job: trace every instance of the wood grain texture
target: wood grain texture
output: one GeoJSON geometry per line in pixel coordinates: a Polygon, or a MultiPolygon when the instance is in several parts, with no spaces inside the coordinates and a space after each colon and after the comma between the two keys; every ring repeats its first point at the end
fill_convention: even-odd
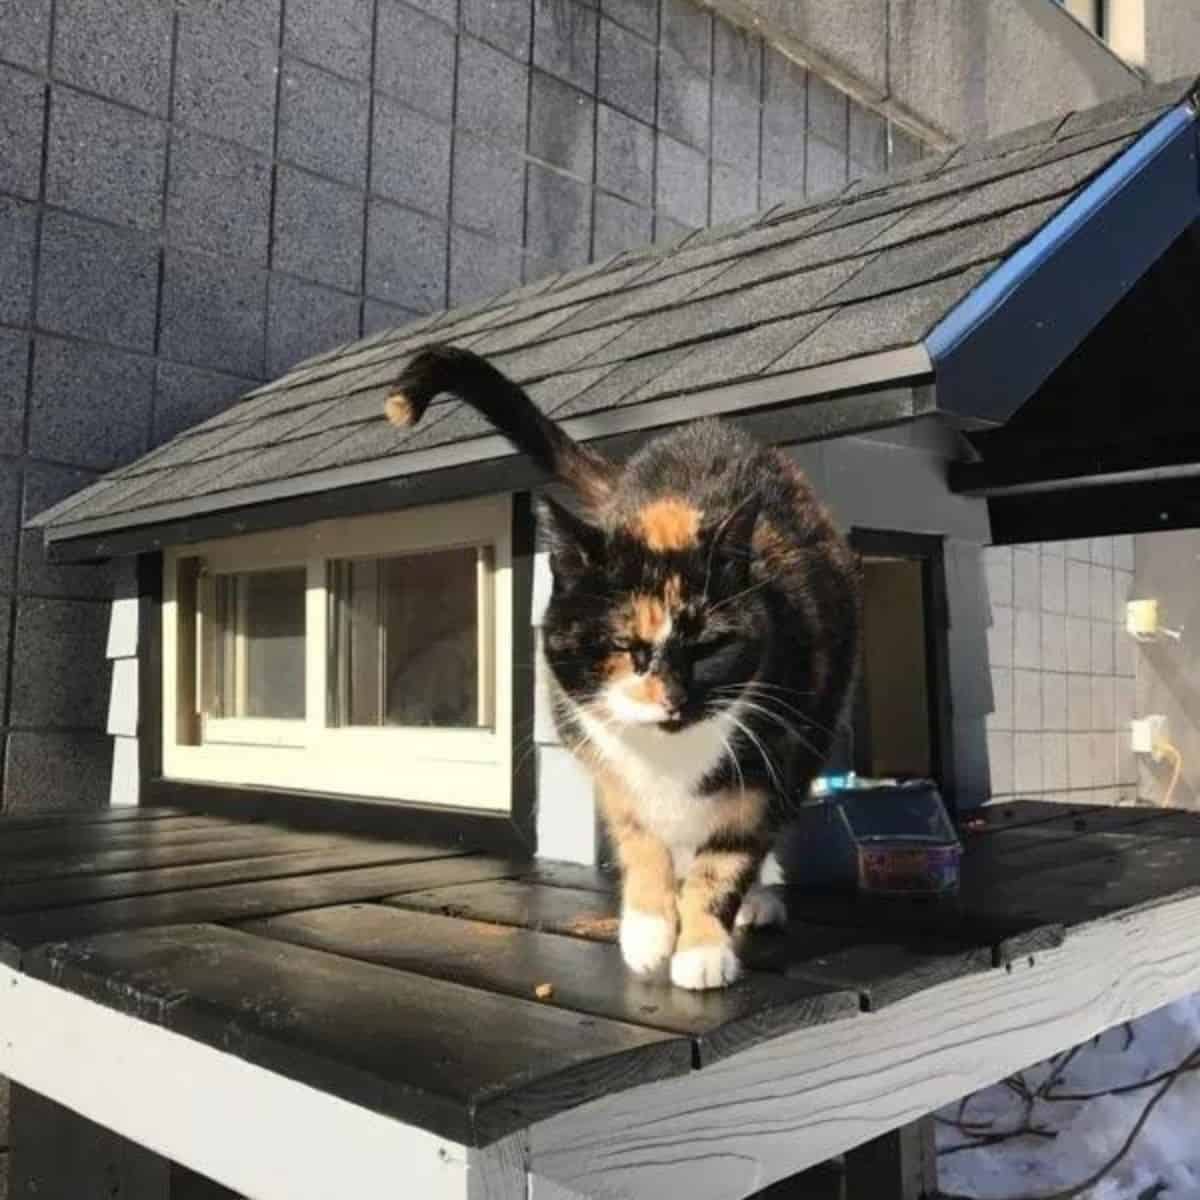
{"type": "Polygon", "coordinates": [[[0,917],[0,961],[17,967],[23,951],[44,942],[84,937],[106,932],[199,921],[210,922],[232,921],[393,895],[409,887],[418,888],[503,877],[515,869],[508,861],[481,856],[462,856],[423,862],[400,863],[308,874],[294,878],[227,885],[99,902],[89,905],[0,917]]]}
{"type": "Polygon", "coordinates": [[[952,1100],[1115,1025],[1200,989],[1200,944],[1193,933],[1200,918],[1200,898],[1191,898],[1079,929],[1059,948],[1033,961],[944,983],[858,1020],[795,1032],[685,1078],[598,1101],[532,1129],[530,1170],[580,1192],[630,1200],[684,1194],[691,1200],[718,1200],[746,1194],[914,1120],[952,1100]]]}
{"type": "Polygon", "coordinates": [[[211,925],[179,925],[42,946],[29,956],[28,971],[35,977],[192,1038],[297,1081],[467,1145],[483,1145],[589,1098],[690,1071],[692,1054],[685,1039],[344,958],[211,925]]]}
{"type": "Polygon", "coordinates": [[[554,989],[543,1005],[603,1017],[692,1038],[696,1063],[703,1065],[798,1027],[855,1015],[861,1007],[857,988],[753,971],[729,989],[697,993],[675,988],[664,980],[641,980],[627,970],[616,946],[571,937],[377,905],[354,905],[281,916],[239,926],[258,935],[321,949],[350,958],[448,980],[497,994],[533,999],[537,985],[547,983],[554,989]]]}
{"type": "Polygon", "coordinates": [[[467,1189],[467,1200],[527,1200],[528,1185],[527,1174],[528,1136],[523,1130],[482,1148],[468,1150],[467,1189]]]}
{"type": "Polygon", "coordinates": [[[152,820],[189,815],[182,810],[169,806],[148,806],[132,808],[108,808],[91,811],[23,815],[0,815],[0,840],[8,830],[116,823],[129,821],[152,820]]]}
{"type": "Polygon", "coordinates": [[[191,816],[180,816],[171,818],[90,824],[10,828],[0,821],[0,864],[34,857],[45,858],[74,851],[98,853],[102,851],[169,845],[218,837],[252,836],[272,829],[267,824],[256,822],[233,822],[223,818],[191,816]]]}

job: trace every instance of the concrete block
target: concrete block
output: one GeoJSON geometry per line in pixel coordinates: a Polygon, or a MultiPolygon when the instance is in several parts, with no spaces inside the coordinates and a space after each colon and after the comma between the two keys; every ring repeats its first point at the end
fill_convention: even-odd
{"type": "Polygon", "coordinates": [[[461,37],[459,44],[456,120],[457,127],[496,141],[523,147],[525,142],[529,68],[516,62],[487,44],[468,37],[461,37]]]}
{"type": "MultiPolygon", "coordinates": [[[[12,592],[15,586],[14,559],[19,537],[19,528],[22,518],[22,477],[18,470],[8,469],[0,472],[0,592],[12,592]]],[[[6,618],[7,608],[0,604],[0,615],[6,618]]]]}
{"type": "MultiPolygon", "coordinates": [[[[20,534],[19,589],[25,592],[66,597],[108,599],[112,595],[115,584],[127,563],[114,560],[99,564],[52,564],[46,561],[41,531],[25,530],[20,534]]],[[[14,487],[23,483],[23,512],[30,518],[95,480],[98,475],[93,471],[31,462],[26,465],[20,477],[13,477],[14,487]]],[[[0,518],[5,508],[3,497],[4,487],[0,487],[0,518]]],[[[0,586],[3,586],[4,567],[0,565],[0,586]]]]}
{"type": "Polygon", "coordinates": [[[375,98],[375,112],[372,132],[371,189],[374,193],[443,218],[447,216],[449,204],[451,128],[380,95],[375,98]]]}
{"type": "Polygon", "coordinates": [[[167,252],[163,280],[160,344],[163,354],[183,362],[248,376],[262,376],[264,355],[267,272],[251,265],[228,262],[181,251],[167,252]]]}
{"type": "Polygon", "coordinates": [[[706,153],[708,148],[711,80],[709,74],[696,71],[681,57],[665,47],[659,57],[658,128],[706,153]]]}
{"type": "Polygon", "coordinates": [[[1093,731],[1112,732],[1116,727],[1115,690],[1115,679],[1110,675],[1105,676],[1093,676],[1091,680],[1091,698],[1092,706],[1091,727],[1093,731]]]}
{"type": "Polygon", "coordinates": [[[1066,563],[1064,558],[1043,554],[1040,559],[1041,587],[1041,606],[1045,612],[1065,613],[1067,605],[1066,582],[1066,563]]]}
{"type": "Polygon", "coordinates": [[[363,231],[363,200],[360,192],[282,165],[277,171],[274,240],[274,265],[278,268],[321,283],[356,291],[361,283],[363,231]]]}
{"type": "Polygon", "coordinates": [[[1123,626],[1118,626],[1115,632],[1114,639],[1114,657],[1116,674],[1125,677],[1132,677],[1136,674],[1137,662],[1137,645],[1129,635],[1124,632],[1123,626]]]}
{"type": "Polygon", "coordinates": [[[154,407],[153,442],[158,444],[226,409],[241,395],[255,386],[255,379],[209,371],[179,364],[162,361],[158,363],[154,407]]]}
{"type": "Polygon", "coordinates": [[[660,41],[662,48],[677,54],[696,70],[707,73],[711,70],[713,17],[710,11],[690,0],[662,0],[660,41]]]}
{"type": "Polygon", "coordinates": [[[281,375],[298,361],[359,336],[359,297],[276,274],[271,277],[268,290],[268,312],[266,374],[270,377],[281,375]]]}
{"type": "Polygon", "coordinates": [[[264,153],[271,153],[274,137],[277,58],[276,47],[209,11],[197,9],[181,13],[179,20],[174,87],[174,120],[214,135],[227,138],[264,153]]]}
{"type": "MultiPolygon", "coordinates": [[[[412,0],[413,6],[422,10],[426,13],[450,25],[454,25],[457,20],[458,8],[458,0],[412,0]]],[[[382,0],[383,3],[390,3],[394,0],[382,0]]]]}
{"type": "Polygon", "coordinates": [[[655,120],[655,104],[657,57],[653,46],[614,22],[602,17],[600,22],[597,93],[599,100],[643,121],[651,123],[655,120]]]}
{"type": "Polygon", "coordinates": [[[768,45],[764,57],[761,164],[763,173],[763,203],[787,196],[799,196],[804,189],[806,146],[807,71],[768,45]]]}
{"type": "Polygon", "coordinates": [[[565,269],[585,263],[589,259],[591,220],[589,188],[574,180],[531,162],[528,169],[527,217],[526,224],[526,252],[553,270],[565,269]]]}
{"type": "Polygon", "coordinates": [[[592,865],[595,861],[595,840],[596,818],[593,780],[568,750],[557,746],[538,746],[538,766],[537,840],[539,856],[592,865]]]}
{"type": "Polygon", "coordinates": [[[41,81],[23,72],[0,66],[0,191],[36,200],[38,194],[43,140],[45,89],[41,81]]]}
{"type": "Polygon", "coordinates": [[[595,105],[592,99],[554,77],[535,70],[533,74],[530,101],[529,151],[531,155],[563,169],[584,180],[591,180],[594,161],[595,105]]]}
{"type": "Polygon", "coordinates": [[[519,284],[521,280],[522,253],[519,247],[502,245],[487,238],[464,229],[455,228],[450,231],[450,305],[455,306],[493,297],[519,284]]]}
{"type": "Polygon", "coordinates": [[[1067,618],[1062,613],[1042,613],[1042,669],[1049,671],[1066,671],[1068,666],[1068,651],[1067,618]]]}
{"type": "Polygon", "coordinates": [[[140,777],[139,744],[137,737],[114,737],[113,742],[113,758],[109,799],[109,804],[113,807],[137,806],[140,798],[140,777]]]}
{"type": "MultiPolygon", "coordinates": [[[[10,644],[10,612],[11,600],[6,597],[4,602],[0,607],[0,654],[0,663],[7,664],[9,660],[10,644]]],[[[0,672],[0,711],[5,711],[8,685],[7,671],[0,672]]],[[[0,1122],[0,1148],[4,1145],[2,1120],[0,1122]]],[[[0,511],[0,521],[4,521],[9,514],[0,511]]],[[[0,1101],[0,1118],[3,1117],[3,1105],[0,1101]]],[[[0,502],[3,498],[3,487],[0,485],[0,502]]],[[[0,533],[0,545],[5,540],[0,533]]],[[[0,1189],[0,1200],[3,1200],[3,1191],[0,1189]]]]}
{"type": "Polygon", "coordinates": [[[1037,611],[1041,606],[1041,595],[1040,560],[1036,550],[1015,547],[1013,557],[1014,607],[1037,611]]]}
{"type": "Polygon", "coordinates": [[[898,170],[919,160],[925,155],[926,148],[919,140],[898,126],[893,125],[890,131],[889,169],[898,170]]]}
{"type": "Polygon", "coordinates": [[[855,178],[880,174],[887,170],[887,132],[886,121],[880,116],[851,99],[849,103],[849,152],[851,176],[855,178]]]}
{"type": "Polygon", "coordinates": [[[61,463],[98,469],[111,468],[132,460],[147,449],[146,441],[153,393],[154,364],[150,359],[99,346],[47,337],[37,339],[29,411],[29,449],[32,454],[61,463]],[[103,397],[103,403],[80,403],[88,397],[103,397]]]}
{"type": "Polygon", "coordinates": [[[16,331],[0,329],[0,454],[18,455],[23,449],[29,353],[29,337],[16,331]]]}
{"type": "Polygon", "coordinates": [[[1093,787],[1092,734],[1080,732],[1067,734],[1068,762],[1068,781],[1071,789],[1088,788],[1093,787]]]}
{"type": "Polygon", "coordinates": [[[1094,564],[1090,568],[1089,598],[1091,615],[1094,619],[1113,620],[1112,599],[1114,593],[1112,567],[1094,564]]]}
{"type": "Polygon", "coordinates": [[[363,304],[363,325],[362,334],[366,336],[380,331],[400,328],[421,316],[418,311],[368,297],[363,304]]]}
{"type": "Polygon", "coordinates": [[[0,59],[37,70],[45,69],[49,42],[50,0],[0,0],[0,29],[4,29],[4,37],[0,39],[0,59]]]}
{"type": "Polygon", "coordinates": [[[651,242],[653,215],[651,211],[637,206],[619,198],[602,193],[596,193],[594,208],[593,257],[600,259],[626,249],[647,245],[651,242]]]}
{"type": "Polygon", "coordinates": [[[112,661],[112,675],[106,729],[108,733],[128,738],[136,737],[138,730],[139,705],[138,686],[138,662],[136,658],[123,658],[112,661]]]}
{"type": "Polygon", "coordinates": [[[1093,776],[1093,787],[1111,787],[1116,784],[1117,742],[1116,735],[1111,732],[1093,732],[1091,736],[1092,742],[1093,776]]]}
{"type": "Polygon", "coordinates": [[[1013,611],[1010,607],[993,605],[991,611],[991,623],[987,631],[988,657],[992,666],[1011,667],[1013,663],[1013,611]]]}
{"type": "Polygon", "coordinates": [[[534,36],[533,59],[535,66],[593,94],[596,88],[598,17],[594,8],[567,0],[534,0],[534,36]]]}
{"type": "Polygon", "coordinates": [[[503,51],[506,55],[523,62],[528,61],[530,50],[532,14],[530,0],[461,0],[461,19],[464,29],[472,35],[503,51]]]}
{"type": "Polygon", "coordinates": [[[711,171],[710,223],[717,224],[754,213],[759,209],[757,176],[737,166],[728,166],[722,163],[712,163],[711,171]]]}
{"type": "Polygon", "coordinates": [[[14,732],[8,734],[5,764],[3,810],[7,815],[27,815],[36,813],[90,811],[102,808],[108,799],[113,740],[102,733],[14,732]]]}
{"type": "Polygon", "coordinates": [[[444,307],[446,300],[447,228],[430,218],[381,201],[371,201],[368,220],[366,282],[368,294],[424,312],[444,307]]]}
{"type": "Polygon", "coordinates": [[[1090,581],[1090,567],[1084,562],[1072,558],[1067,561],[1067,610],[1069,615],[1076,617],[1085,617],[1091,614],[1090,581]]]}
{"type": "Polygon", "coordinates": [[[1013,791],[1013,735],[1009,732],[989,731],[987,735],[988,756],[992,797],[1011,795],[1013,791]]]}
{"type": "Polygon", "coordinates": [[[1017,731],[1040,731],[1043,727],[1043,721],[1041,691],[1041,672],[1034,670],[1021,669],[1013,671],[1013,713],[1012,728],[1017,731]]]}
{"type": "Polygon", "coordinates": [[[808,81],[807,114],[807,127],[809,132],[836,149],[848,149],[849,111],[849,100],[846,94],[815,73],[810,73],[808,81]]]}
{"type": "Polygon", "coordinates": [[[1041,618],[1039,613],[1016,609],[1014,613],[1014,637],[1013,666],[1037,669],[1041,664],[1041,618]]]}
{"type": "Polygon", "coordinates": [[[54,68],[56,78],[164,117],[167,113],[172,32],[172,11],[159,0],[122,0],[117,5],[107,0],[61,0],[57,9],[55,29],[54,68]]]}
{"type": "Polygon", "coordinates": [[[1092,642],[1091,669],[1093,673],[1112,674],[1115,670],[1115,653],[1114,648],[1115,626],[1107,621],[1091,621],[1092,642]]]}
{"type": "Polygon", "coordinates": [[[1052,542],[1044,542],[1040,544],[1041,552],[1043,556],[1050,556],[1062,558],[1066,558],[1066,542],[1062,541],[1056,541],[1052,542]]]}
{"type": "Polygon", "coordinates": [[[830,145],[817,136],[809,134],[806,144],[805,194],[813,197],[841,189],[849,179],[849,164],[844,148],[830,145]]]}
{"type": "Polygon", "coordinates": [[[1092,709],[1091,676],[1072,674],[1067,677],[1067,728],[1074,732],[1084,732],[1091,729],[1092,709]]]}
{"type": "Polygon", "coordinates": [[[344,76],[362,81],[369,79],[371,63],[373,0],[289,0],[285,13],[284,32],[284,49],[320,66],[344,76]]]}
{"type": "Polygon", "coordinates": [[[12,660],[10,711],[13,725],[102,730],[108,701],[109,664],[104,655],[107,632],[107,605],[88,601],[22,597],[18,602],[12,660]]]}
{"type": "Polygon", "coordinates": [[[600,0],[601,11],[603,15],[640,34],[644,37],[653,39],[657,37],[659,14],[659,0],[600,0]]]}
{"type": "Polygon", "coordinates": [[[1068,715],[1068,675],[1051,672],[1043,672],[1041,676],[1042,710],[1042,728],[1046,731],[1064,732],[1069,728],[1068,715]]]}
{"type": "Polygon", "coordinates": [[[687,226],[698,228],[708,223],[707,198],[707,183],[708,165],[705,155],[660,132],[657,138],[658,154],[656,188],[656,212],[687,226]]]}
{"type": "Polygon", "coordinates": [[[463,133],[455,136],[453,156],[452,213],[455,225],[464,225],[509,244],[519,244],[522,238],[524,221],[525,168],[522,154],[512,147],[497,145],[463,133]]]}
{"type": "Polygon", "coordinates": [[[987,718],[989,730],[1011,731],[1013,727],[1013,672],[1010,668],[993,667],[990,673],[993,699],[992,711],[987,718]]]}
{"type": "Polygon", "coordinates": [[[759,137],[762,87],[762,45],[760,41],[719,20],[714,28],[714,60],[712,110],[712,154],[716,159],[758,174],[759,137]]]}
{"type": "Polygon", "coordinates": [[[1095,537],[1090,539],[1090,561],[1094,563],[1109,566],[1113,566],[1113,539],[1110,535],[1103,537],[1095,537]]]}
{"type": "Polygon", "coordinates": [[[1091,539],[1072,539],[1065,542],[1066,557],[1071,560],[1086,562],[1090,562],[1091,548],[1091,539]]]}
{"type": "Polygon", "coordinates": [[[654,129],[607,105],[600,104],[597,114],[596,179],[600,187],[641,205],[649,205],[653,202],[654,129]]]}
{"type": "MultiPolygon", "coordinates": [[[[50,330],[146,351],[153,349],[158,277],[158,248],[154,238],[144,233],[117,229],[58,212],[47,212],[43,218],[37,314],[39,325],[50,330]]],[[[0,258],[5,257],[6,238],[0,235],[0,258]]],[[[4,222],[4,205],[0,201],[0,228],[4,222]]],[[[5,271],[0,271],[6,280],[14,278],[5,271]]]]}
{"type": "Polygon", "coordinates": [[[1014,773],[1013,778],[1014,792],[1019,795],[1035,795],[1041,791],[1043,786],[1043,735],[1039,733],[1028,732],[1013,734],[1014,773]]]}
{"type": "MultiPolygon", "coordinates": [[[[378,0],[377,37],[375,61],[375,87],[436,118],[448,121],[453,111],[455,67],[455,36],[453,30],[441,23],[413,10],[399,0],[378,0]]],[[[450,0],[451,10],[455,7],[454,0],[450,0]]]]}
{"type": "Polygon", "coordinates": [[[370,92],[366,86],[349,82],[303,63],[292,61],[286,64],[281,81],[278,144],[279,158],[359,188],[366,183],[368,124],[370,92]]]}
{"type": "Polygon", "coordinates": [[[1091,623],[1085,618],[1068,616],[1067,621],[1067,669],[1071,672],[1090,672],[1092,659],[1091,646],[1091,623]]]}
{"type": "Polygon", "coordinates": [[[226,255],[266,266],[268,249],[271,182],[271,166],[267,160],[235,144],[181,128],[174,131],[168,175],[167,220],[168,240],[176,247],[226,255]]]}
{"type": "Polygon", "coordinates": [[[1043,736],[1042,744],[1043,754],[1043,790],[1066,790],[1069,786],[1068,747],[1068,735],[1061,733],[1048,733],[1043,736]]]}
{"type": "Polygon", "coordinates": [[[1121,535],[1114,537],[1114,565],[1122,570],[1133,571],[1135,563],[1134,557],[1135,545],[1134,537],[1130,535],[1121,535]]]}
{"type": "Polygon", "coordinates": [[[1013,605],[1013,551],[1011,547],[987,547],[983,549],[982,556],[987,582],[988,597],[991,604],[1009,606],[1013,605]]]}
{"type": "Polygon", "coordinates": [[[1134,598],[1134,574],[1132,570],[1114,569],[1112,576],[1113,594],[1111,614],[1112,620],[1123,629],[1125,624],[1126,616],[1126,606],[1129,600],[1134,598]]]}
{"type": "Polygon", "coordinates": [[[46,197],[51,204],[116,223],[153,230],[160,224],[167,141],[165,123],[103,101],[62,89],[53,90],[47,154],[46,197]]]}
{"type": "Polygon", "coordinates": [[[18,325],[26,324],[29,319],[32,292],[36,213],[35,206],[0,195],[0,279],[4,279],[4,287],[0,291],[0,322],[18,325]]]}

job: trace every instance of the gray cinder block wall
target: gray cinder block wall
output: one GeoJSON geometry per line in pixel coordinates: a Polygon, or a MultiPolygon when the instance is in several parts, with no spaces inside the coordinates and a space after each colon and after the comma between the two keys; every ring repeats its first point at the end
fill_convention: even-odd
{"type": "Polygon", "coordinates": [[[131,459],[308,354],[408,316],[480,298],[526,279],[757,209],[787,196],[826,189],[920,154],[920,143],[751,35],[684,0],[347,0],[0,0],[0,523],[0,794],[5,811],[94,806],[108,801],[115,737],[128,737],[129,697],[110,705],[109,598],[132,583],[121,567],[50,567],[21,521],[110,467],[131,459]]]}

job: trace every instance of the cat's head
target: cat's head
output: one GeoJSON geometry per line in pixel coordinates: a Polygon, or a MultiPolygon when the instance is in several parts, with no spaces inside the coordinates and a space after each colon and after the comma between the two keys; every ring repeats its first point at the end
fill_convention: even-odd
{"type": "Polygon", "coordinates": [[[574,703],[611,727],[640,726],[676,732],[734,705],[741,690],[753,680],[768,646],[769,624],[765,596],[751,581],[752,538],[758,514],[757,498],[751,498],[713,521],[682,499],[659,499],[639,509],[629,521],[603,530],[548,500],[543,502],[543,524],[548,536],[554,588],[543,625],[543,653],[561,688],[574,703]]]}

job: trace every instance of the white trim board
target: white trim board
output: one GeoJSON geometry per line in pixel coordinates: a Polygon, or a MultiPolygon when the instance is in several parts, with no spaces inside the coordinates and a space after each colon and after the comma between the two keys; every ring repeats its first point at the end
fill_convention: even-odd
{"type": "MultiPolygon", "coordinates": [[[[0,1074],[147,1148],[255,1200],[393,1200],[408,1195],[430,1200],[465,1200],[504,1195],[500,1190],[480,1191],[478,1174],[472,1181],[472,1169],[489,1156],[327,1094],[173,1032],[120,1013],[0,965],[0,1074]]],[[[524,1187],[515,1195],[510,1188],[504,1200],[524,1199],[524,1187]]]]}
{"type": "Polygon", "coordinates": [[[690,1200],[735,1200],[852,1148],[1118,1024],[1200,989],[1199,896],[1092,924],[1071,933],[1063,947],[1026,962],[939,985],[883,1010],[782,1036],[678,1079],[635,1088],[553,1117],[530,1130],[530,1172],[574,1192],[607,1200],[656,1200],[664,1196],[686,1196],[690,1200]]]}

